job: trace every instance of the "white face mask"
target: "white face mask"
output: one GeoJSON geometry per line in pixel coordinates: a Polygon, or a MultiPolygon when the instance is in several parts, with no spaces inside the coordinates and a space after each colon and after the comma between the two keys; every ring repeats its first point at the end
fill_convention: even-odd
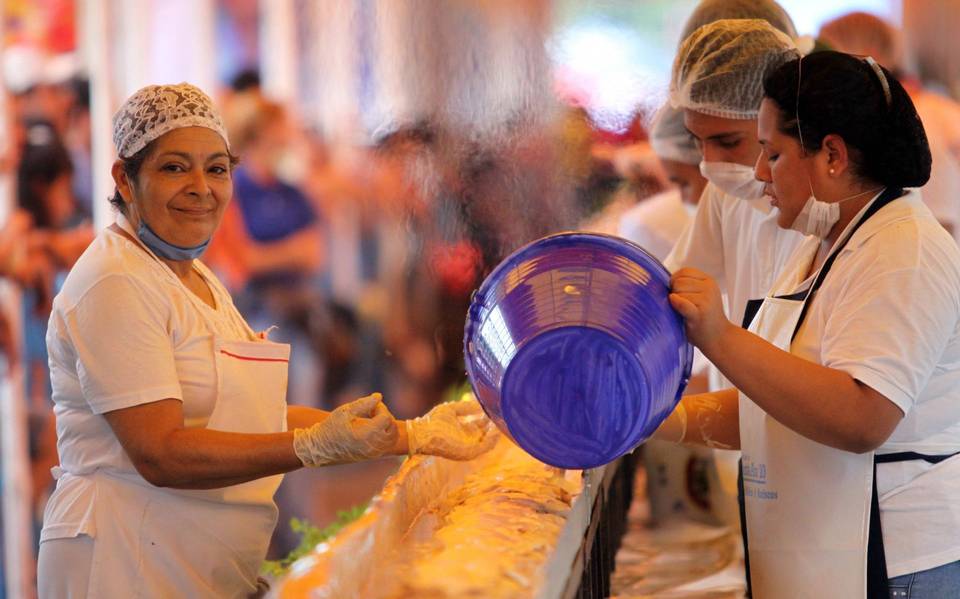
{"type": "Polygon", "coordinates": [[[813,235],[822,239],[826,237],[840,218],[840,203],[866,195],[878,193],[882,188],[859,193],[830,203],[820,201],[815,198],[811,184],[811,195],[789,228],[800,232],[805,235],[813,235]]]}
{"type": "Polygon", "coordinates": [[[274,168],[275,176],[282,182],[292,186],[297,186],[301,184],[308,174],[309,166],[306,153],[303,149],[292,146],[287,146],[279,151],[274,158],[274,168]]]}
{"type": "Polygon", "coordinates": [[[732,196],[749,202],[752,207],[762,212],[769,213],[771,208],[764,195],[764,182],[755,179],[753,167],[735,163],[701,161],[700,166],[701,174],[722,191],[732,196]]]}

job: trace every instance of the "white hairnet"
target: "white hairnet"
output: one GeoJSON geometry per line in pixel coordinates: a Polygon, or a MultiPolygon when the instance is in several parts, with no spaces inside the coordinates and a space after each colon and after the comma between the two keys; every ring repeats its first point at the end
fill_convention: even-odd
{"type": "Polygon", "coordinates": [[[650,131],[650,143],[653,150],[661,159],[669,160],[692,165],[699,164],[702,158],[702,154],[690,132],[686,129],[683,112],[674,108],[667,104],[660,108],[654,118],[650,131]]]}
{"type": "Polygon", "coordinates": [[[692,33],[681,45],[673,65],[670,87],[670,104],[676,108],[686,109],[718,117],[743,120],[756,118],[763,95],[763,79],[783,63],[799,56],[794,43],[787,35],[774,28],[762,19],[725,19],[703,26],[692,33]]]}
{"type": "Polygon", "coordinates": [[[798,37],[793,21],[787,12],[775,0],[702,0],[695,8],[685,23],[681,36],[681,42],[697,29],[705,25],[724,19],[760,19],[764,20],[793,39],[798,37]]]}
{"type": "Polygon", "coordinates": [[[229,151],[228,136],[220,115],[209,96],[198,88],[188,83],[181,83],[176,85],[150,85],[142,88],[129,97],[113,116],[113,139],[119,156],[125,158],[131,157],[150,143],[168,132],[180,128],[195,126],[211,129],[223,138],[229,151]]]}
{"type": "Polygon", "coordinates": [[[40,82],[44,59],[43,55],[34,48],[27,46],[14,45],[4,50],[2,54],[3,82],[11,93],[20,94],[28,91],[40,82]]]}

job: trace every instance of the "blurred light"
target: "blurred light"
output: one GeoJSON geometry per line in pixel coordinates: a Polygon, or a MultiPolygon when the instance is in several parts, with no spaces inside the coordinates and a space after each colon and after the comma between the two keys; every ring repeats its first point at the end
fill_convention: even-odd
{"type": "Polygon", "coordinates": [[[869,12],[887,20],[899,27],[902,23],[902,7],[901,0],[778,0],[784,9],[790,14],[800,35],[816,35],[823,23],[848,13],[856,11],[869,12]]]}
{"type": "Polygon", "coordinates": [[[609,22],[595,20],[579,22],[558,32],[548,45],[548,52],[553,62],[559,94],[569,101],[580,104],[586,109],[597,126],[616,132],[625,131],[638,108],[656,103],[665,97],[665,89],[668,83],[671,57],[665,49],[654,46],[635,31],[609,22]]]}
{"type": "Polygon", "coordinates": [[[486,321],[481,325],[478,336],[481,342],[498,363],[503,366],[507,365],[516,353],[517,349],[499,306],[495,306],[491,311],[486,321]]]}

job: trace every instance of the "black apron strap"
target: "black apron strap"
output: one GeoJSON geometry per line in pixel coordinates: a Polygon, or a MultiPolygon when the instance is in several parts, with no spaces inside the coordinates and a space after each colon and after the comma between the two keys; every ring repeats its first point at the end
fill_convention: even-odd
{"type": "Polygon", "coordinates": [[[876,467],[877,462],[875,458],[873,468],[873,476],[867,550],[867,599],[889,599],[889,581],[887,570],[880,515],[877,484],[876,467]]]}
{"type": "Polygon", "coordinates": [[[957,453],[944,455],[936,455],[922,454],[914,452],[900,452],[896,453],[875,455],[875,463],[879,464],[918,460],[922,460],[932,464],[936,464],[960,454],[957,453]]]}
{"type": "MultiPolygon", "coordinates": [[[[748,299],[741,324],[742,329],[749,329],[765,298],[748,299]]],[[[796,293],[774,297],[778,299],[794,301],[802,301],[806,299],[807,295],[807,290],[803,290],[796,293]]]]}
{"type": "Polygon", "coordinates": [[[747,526],[745,504],[745,496],[743,475],[742,458],[738,462],[738,475],[737,479],[738,501],[739,516],[741,525],[741,533],[744,550],[744,559],[746,583],[746,589],[745,598],[752,598],[752,592],[748,543],[747,526]]]}
{"type": "Polygon", "coordinates": [[[742,329],[748,329],[759,310],[763,302],[763,298],[751,299],[747,301],[741,324],[742,329]]]}
{"type": "MultiPolygon", "coordinates": [[[[804,302],[800,317],[792,337],[794,338],[805,318],[811,298],[817,292],[831,268],[836,258],[862,224],[889,203],[903,195],[903,189],[886,188],[874,202],[870,205],[861,218],[853,227],[845,238],[839,242],[821,268],[809,289],[792,294],[775,297],[782,299],[804,302]]],[[[748,300],[741,323],[742,328],[748,329],[759,310],[764,298],[748,300]]]]}
{"type": "Polygon", "coordinates": [[[904,192],[902,188],[886,188],[875,201],[871,204],[845,237],[833,249],[818,273],[805,298],[799,319],[791,337],[791,341],[795,338],[804,320],[810,305],[810,301],[819,289],[838,256],[860,227],[875,214],[889,203],[902,196],[904,192]]]}

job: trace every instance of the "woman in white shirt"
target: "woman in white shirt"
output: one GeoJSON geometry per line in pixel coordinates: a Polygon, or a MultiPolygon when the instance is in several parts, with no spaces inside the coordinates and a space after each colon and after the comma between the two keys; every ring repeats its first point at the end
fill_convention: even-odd
{"type": "Polygon", "coordinates": [[[739,417],[709,422],[710,434],[742,449],[751,578],[755,597],[955,597],[960,584],[960,426],[960,250],[913,190],[929,178],[931,158],[924,131],[909,96],[895,79],[872,60],[825,51],[783,64],[765,79],[757,135],[764,149],[755,171],[776,210],[778,225],[810,235],[790,259],[746,331],[724,317],[718,286],[707,274],[689,267],[674,273],[671,303],[685,317],[690,338],[737,388],[685,399],[657,435],[703,443],[702,404],[721,404],[739,417]]]}
{"type": "Polygon", "coordinates": [[[466,424],[457,418],[464,411],[479,413],[477,406],[441,406],[426,417],[404,423],[394,420],[377,393],[328,412],[285,404],[289,346],[268,341],[266,333],[255,334],[234,307],[226,290],[198,258],[214,233],[232,194],[231,172],[235,163],[220,116],[204,92],[188,84],[145,87],[129,98],[114,117],[114,139],[119,157],[113,168],[117,223],[101,232],[74,267],[55,301],[47,337],[61,464],[56,470],[57,486],[46,507],[39,555],[38,584],[40,597],[245,597],[258,592],[258,572],[278,515],[273,497],[283,473],[305,466],[336,464],[402,453],[430,453],[463,460],[479,454],[491,443],[486,423],[466,424]]]}

